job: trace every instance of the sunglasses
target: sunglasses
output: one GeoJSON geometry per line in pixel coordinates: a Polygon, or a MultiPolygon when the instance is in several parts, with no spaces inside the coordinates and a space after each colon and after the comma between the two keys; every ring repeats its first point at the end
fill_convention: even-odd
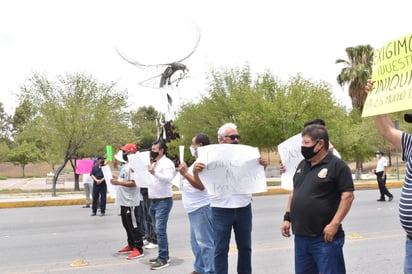
{"type": "Polygon", "coordinates": [[[240,135],[227,135],[223,137],[228,137],[232,140],[238,139],[239,140],[240,139],[240,135]]]}

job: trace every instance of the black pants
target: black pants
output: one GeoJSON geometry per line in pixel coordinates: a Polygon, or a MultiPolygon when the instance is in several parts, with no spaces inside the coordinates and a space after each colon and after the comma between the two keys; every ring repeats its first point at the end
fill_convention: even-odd
{"type": "Polygon", "coordinates": [[[376,173],[377,179],[378,184],[380,193],[380,198],[381,200],[385,200],[385,195],[389,197],[392,197],[392,195],[388,190],[386,186],[386,177],[387,176],[383,177],[383,171],[376,173]]]}
{"type": "Polygon", "coordinates": [[[101,213],[105,213],[106,208],[106,204],[107,188],[106,182],[103,182],[99,184],[96,184],[94,181],[93,188],[93,192],[92,196],[93,200],[92,208],[92,212],[95,213],[97,212],[97,208],[99,197],[100,195],[101,202],[100,200],[100,205],[101,213]]]}
{"type": "Polygon", "coordinates": [[[129,246],[133,248],[137,248],[143,254],[143,242],[142,237],[140,220],[139,211],[139,206],[131,207],[121,206],[121,218],[124,229],[125,228],[127,235],[127,241],[129,246]]]}
{"type": "Polygon", "coordinates": [[[145,234],[144,236],[148,242],[155,244],[157,244],[157,239],[156,234],[154,229],[154,225],[151,218],[149,211],[150,206],[151,202],[149,198],[148,197],[148,192],[147,188],[141,188],[141,193],[143,197],[142,206],[141,210],[143,213],[143,217],[145,224],[145,234]]]}

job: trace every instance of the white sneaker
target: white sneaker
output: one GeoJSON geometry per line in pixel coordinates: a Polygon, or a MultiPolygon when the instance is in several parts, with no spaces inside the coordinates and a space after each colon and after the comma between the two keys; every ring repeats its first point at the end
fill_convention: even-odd
{"type": "Polygon", "coordinates": [[[144,247],[145,245],[149,244],[149,241],[145,239],[144,238],[143,243],[144,247]]]}
{"type": "Polygon", "coordinates": [[[146,249],[151,249],[158,248],[158,246],[159,245],[155,244],[149,242],[147,245],[144,245],[145,250],[146,249]]]}

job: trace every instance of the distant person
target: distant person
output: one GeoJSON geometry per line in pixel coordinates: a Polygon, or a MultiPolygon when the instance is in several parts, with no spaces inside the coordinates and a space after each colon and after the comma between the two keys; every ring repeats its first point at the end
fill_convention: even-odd
{"type": "MultiPolygon", "coordinates": [[[[182,195],[182,203],[188,215],[190,224],[190,240],[193,254],[195,255],[194,270],[191,274],[198,274],[203,273],[208,274],[215,273],[214,266],[214,242],[213,237],[212,214],[210,203],[210,196],[207,190],[201,182],[201,181],[194,178],[193,174],[199,171],[199,167],[195,161],[189,168],[188,168],[185,162],[179,164],[178,170],[184,178],[180,188],[182,195]]],[[[198,157],[197,150],[198,147],[209,145],[210,143],[209,137],[205,134],[199,133],[192,138],[192,142],[190,149],[192,156],[196,158],[198,157]]]]}
{"type": "Polygon", "coordinates": [[[83,184],[85,195],[85,206],[84,204],[83,208],[90,208],[91,200],[91,196],[93,193],[93,178],[89,175],[91,174],[83,174],[83,184]]]}
{"type": "Polygon", "coordinates": [[[96,216],[98,203],[100,196],[100,208],[101,216],[105,216],[106,206],[107,186],[103,173],[102,168],[105,164],[105,159],[101,157],[100,156],[97,160],[97,164],[93,166],[92,170],[90,174],[94,182],[93,185],[93,195],[92,212],[91,216],[96,216]]]}
{"type": "Polygon", "coordinates": [[[175,163],[166,156],[167,150],[166,144],[160,140],[153,143],[150,155],[153,162],[149,165],[148,170],[153,176],[153,183],[148,186],[148,195],[151,202],[149,210],[154,226],[158,244],[158,256],[149,260],[152,270],[158,270],[169,266],[170,259],[169,254],[169,248],[167,232],[167,226],[169,215],[173,205],[173,201],[172,182],[176,173],[175,163]]]}
{"type": "MultiPolygon", "coordinates": [[[[406,234],[404,265],[404,274],[412,274],[412,210],[411,212],[412,205],[412,135],[395,128],[393,122],[388,114],[383,114],[375,116],[375,123],[376,127],[383,138],[391,143],[402,152],[402,160],[406,162],[406,173],[399,203],[399,214],[400,222],[406,234]]],[[[373,90],[373,84],[371,79],[369,79],[366,86],[366,92],[373,90]]],[[[411,123],[412,121],[412,114],[404,114],[404,118],[406,122],[411,123]]]]}
{"type": "Polygon", "coordinates": [[[127,235],[127,245],[117,252],[121,254],[129,254],[126,259],[136,259],[144,256],[143,247],[143,239],[141,229],[139,210],[140,202],[140,189],[137,185],[134,179],[132,170],[128,162],[128,155],[136,154],[137,150],[136,145],[128,143],[121,147],[120,148],[123,153],[123,158],[125,162],[123,165],[118,177],[113,175],[113,179],[111,179],[111,183],[117,187],[117,193],[118,205],[120,205],[121,217],[122,223],[127,235]]]}
{"type": "Polygon", "coordinates": [[[388,196],[388,201],[392,201],[393,200],[393,196],[389,191],[386,186],[387,172],[388,160],[384,157],[384,153],[382,151],[378,150],[375,154],[378,160],[377,164],[376,169],[373,170],[373,173],[376,175],[380,193],[380,198],[376,201],[386,201],[385,196],[385,195],[388,196]]]}
{"type": "Polygon", "coordinates": [[[281,230],[281,234],[286,237],[290,237],[290,227],[295,235],[294,243],[295,261],[295,274],[312,274],[325,273],[342,274],[346,272],[343,250],[345,236],[342,226],[342,221],[350,210],[354,197],[354,185],[350,169],[345,162],[332,154],[329,150],[329,137],[325,126],[313,124],[305,127],[302,132],[302,141],[301,152],[304,158],[299,164],[293,178],[293,189],[289,196],[288,202],[281,230]]]}

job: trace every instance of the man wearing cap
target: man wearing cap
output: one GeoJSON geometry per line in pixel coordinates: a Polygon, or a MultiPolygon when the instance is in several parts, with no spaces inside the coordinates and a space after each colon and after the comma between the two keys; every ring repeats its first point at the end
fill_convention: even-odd
{"type": "Polygon", "coordinates": [[[373,170],[375,174],[376,175],[380,193],[380,198],[376,201],[385,201],[385,194],[389,199],[387,200],[391,201],[393,200],[393,196],[389,191],[386,186],[387,170],[388,163],[387,159],[383,156],[385,154],[381,151],[379,150],[375,153],[378,160],[377,165],[375,170],[373,170]]]}
{"type": "MultiPolygon", "coordinates": [[[[406,162],[406,173],[399,203],[399,212],[400,222],[406,234],[405,254],[404,265],[404,273],[408,274],[412,274],[412,210],[411,212],[412,205],[412,135],[395,128],[390,116],[385,114],[375,116],[375,123],[379,132],[387,141],[391,142],[394,146],[402,151],[402,160],[406,162]]],[[[373,89],[372,79],[369,79],[366,86],[366,93],[373,89]]],[[[412,122],[412,114],[405,114],[404,118],[407,123],[412,122]]]]}
{"type": "Polygon", "coordinates": [[[118,186],[117,191],[117,202],[120,206],[121,212],[121,218],[124,229],[125,227],[127,238],[127,245],[118,251],[119,254],[128,254],[127,259],[136,259],[144,256],[143,249],[143,243],[141,229],[139,212],[140,198],[140,188],[137,186],[133,176],[133,171],[130,167],[128,159],[128,155],[135,154],[137,151],[137,147],[133,144],[129,143],[119,148],[123,154],[123,158],[125,162],[120,172],[118,177],[113,175],[111,183],[118,186]]]}
{"type": "Polygon", "coordinates": [[[98,157],[97,160],[96,164],[94,165],[90,174],[93,180],[92,203],[92,212],[91,216],[96,216],[97,209],[98,205],[99,195],[100,197],[100,207],[101,215],[103,216],[105,215],[106,205],[107,186],[102,169],[102,168],[105,164],[105,159],[102,157],[98,157]]]}

